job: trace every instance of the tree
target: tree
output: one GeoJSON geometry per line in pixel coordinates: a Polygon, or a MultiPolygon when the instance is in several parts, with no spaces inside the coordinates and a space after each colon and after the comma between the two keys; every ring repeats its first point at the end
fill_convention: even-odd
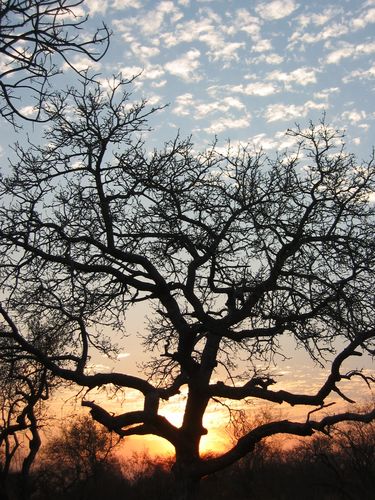
{"type": "Polygon", "coordinates": [[[87,415],[81,415],[70,419],[66,419],[62,424],[60,432],[51,439],[46,446],[43,455],[41,477],[43,481],[43,490],[48,485],[52,490],[48,493],[52,495],[70,490],[90,480],[97,481],[102,473],[114,465],[113,452],[120,439],[110,434],[106,430],[87,415]]]}
{"type": "Polygon", "coordinates": [[[99,61],[107,51],[109,40],[109,32],[105,24],[90,38],[80,36],[80,31],[84,26],[87,18],[80,13],[79,7],[83,4],[84,0],[2,0],[0,6],[0,23],[1,27],[0,38],[0,114],[13,123],[15,116],[20,116],[24,119],[37,121],[43,118],[43,108],[46,102],[53,94],[51,78],[61,72],[55,57],[57,55],[74,70],[75,68],[70,55],[78,54],[86,57],[92,61],[99,61]],[[25,113],[21,104],[26,99],[33,104],[33,114],[25,113]]]}
{"type": "Polygon", "coordinates": [[[131,104],[125,82],[115,82],[107,91],[85,81],[82,90],[72,90],[58,97],[50,108],[51,126],[46,132],[46,144],[26,149],[17,145],[12,175],[2,180],[4,202],[0,212],[1,226],[3,289],[8,298],[1,306],[4,325],[3,334],[12,338],[56,375],[89,388],[110,385],[138,390],[145,402],[142,410],[113,415],[91,400],[83,400],[93,418],[121,436],[155,434],[171,442],[176,452],[173,470],[177,480],[175,498],[193,498],[200,479],[231,464],[252,451],[260,440],[276,434],[311,435],[343,420],[368,422],[375,417],[375,410],[344,412],[319,417],[317,411],[329,405],[333,395],[348,400],[340,383],[358,377],[369,384],[374,380],[359,369],[347,370],[343,364],[350,358],[373,353],[375,332],[373,315],[374,263],[374,206],[371,202],[375,180],[374,157],[360,163],[345,149],[342,134],[323,123],[287,132],[295,141],[295,149],[270,158],[248,146],[223,152],[215,145],[197,154],[190,140],[174,139],[159,150],[147,151],[144,136],[150,112],[144,102],[131,104]],[[205,411],[212,398],[230,402],[257,398],[275,404],[306,405],[312,408],[303,423],[285,419],[268,422],[246,431],[229,451],[218,457],[201,458],[199,450],[205,411]],[[107,353],[111,350],[102,328],[121,329],[127,309],[144,302],[154,309],[144,343],[154,357],[148,362],[148,378],[117,372],[91,373],[86,369],[91,351],[95,348],[107,353]],[[330,363],[330,373],[317,391],[309,394],[273,389],[275,381],[267,371],[256,371],[258,361],[276,362],[285,336],[290,336],[319,363],[330,363]],[[182,425],[178,428],[159,414],[159,402],[176,396],[182,387],[188,388],[182,425]],[[52,339],[61,347],[58,354],[43,347],[42,339],[52,339]],[[40,333],[38,344],[29,337],[30,326],[40,333]]]}
{"type": "Polygon", "coordinates": [[[41,445],[40,428],[43,411],[43,403],[48,398],[51,382],[50,377],[48,377],[46,368],[37,363],[18,349],[16,345],[6,339],[1,339],[0,348],[0,407],[1,411],[0,428],[0,488],[1,498],[8,499],[8,495],[11,472],[14,474],[15,469],[14,464],[19,458],[16,454],[21,451],[21,468],[18,480],[20,500],[29,498],[30,486],[29,482],[30,471],[41,445]],[[21,443],[24,439],[28,444],[27,450],[21,443]]]}

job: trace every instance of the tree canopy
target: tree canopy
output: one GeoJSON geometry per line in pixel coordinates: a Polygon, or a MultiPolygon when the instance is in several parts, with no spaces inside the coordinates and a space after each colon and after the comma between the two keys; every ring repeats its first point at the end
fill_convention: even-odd
{"type": "Polygon", "coordinates": [[[0,6],[0,115],[14,123],[15,115],[33,121],[43,119],[43,108],[53,93],[53,77],[61,72],[61,64],[65,63],[75,71],[74,55],[85,57],[92,62],[100,60],[107,50],[109,42],[109,31],[104,24],[91,36],[81,36],[80,30],[84,27],[87,18],[80,9],[84,0],[2,0],[0,6]],[[25,110],[27,106],[32,109],[25,110]]]}
{"type": "Polygon", "coordinates": [[[323,122],[288,131],[296,146],[271,158],[249,145],[223,148],[215,144],[198,154],[191,140],[177,137],[159,149],[149,150],[146,145],[147,117],[156,110],[148,109],[145,102],[131,103],[126,81],[114,81],[106,89],[85,80],[83,87],[56,95],[48,110],[50,121],[43,145],[16,146],[12,173],[1,180],[3,203],[0,210],[1,227],[3,300],[1,336],[12,338],[56,375],[89,388],[107,385],[138,390],[144,401],[144,409],[113,415],[91,400],[82,401],[91,411],[93,418],[121,436],[155,434],[168,440],[176,449],[175,473],[188,496],[201,477],[229,465],[251,451],[261,439],[279,432],[305,436],[344,420],[370,421],[375,415],[374,409],[364,413],[348,412],[319,417],[319,413],[308,414],[305,421],[276,420],[247,431],[228,452],[217,458],[202,458],[199,453],[200,439],[207,432],[202,422],[209,400],[221,398],[227,402],[256,398],[270,402],[324,408],[334,394],[348,400],[339,383],[357,376],[369,385],[374,379],[358,369],[347,371],[344,366],[349,357],[374,353],[375,334],[373,311],[374,267],[374,157],[360,162],[345,149],[342,133],[323,122]],[[113,372],[93,373],[87,368],[93,348],[109,353],[112,347],[103,333],[106,327],[121,332],[129,307],[145,302],[154,309],[144,341],[150,357],[147,376],[113,372]],[[305,394],[271,388],[276,382],[267,372],[257,372],[257,362],[276,360],[285,336],[290,336],[318,362],[331,362],[330,373],[316,392],[305,394]],[[158,413],[159,401],[171,399],[185,386],[188,392],[181,428],[158,413]]]}

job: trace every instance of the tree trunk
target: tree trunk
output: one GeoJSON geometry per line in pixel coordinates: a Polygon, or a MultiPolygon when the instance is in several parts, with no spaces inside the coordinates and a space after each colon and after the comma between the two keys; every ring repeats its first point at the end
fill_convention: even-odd
{"type": "Polygon", "coordinates": [[[200,478],[196,476],[193,472],[193,467],[185,464],[176,463],[173,468],[174,479],[174,483],[172,487],[171,499],[176,500],[196,500],[199,492],[200,478]]]}

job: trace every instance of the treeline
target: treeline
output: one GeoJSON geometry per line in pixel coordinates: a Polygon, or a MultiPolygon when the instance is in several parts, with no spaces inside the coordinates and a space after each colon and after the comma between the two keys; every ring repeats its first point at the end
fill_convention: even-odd
{"type": "MultiPolygon", "coordinates": [[[[374,498],[375,484],[375,424],[365,425],[356,422],[331,429],[329,435],[317,435],[288,449],[282,447],[274,442],[264,442],[258,445],[254,451],[233,466],[202,481],[198,500],[209,498],[222,499],[300,500],[302,496],[306,500],[369,500],[374,498]]],[[[84,417],[71,421],[46,446],[39,461],[30,478],[28,492],[21,488],[20,476],[16,473],[11,476],[7,489],[9,500],[24,498],[36,500],[93,500],[97,499],[116,500],[159,500],[173,498],[170,460],[159,458],[152,458],[146,454],[134,454],[128,457],[118,453],[118,441],[96,425],[90,418],[84,417]]]]}

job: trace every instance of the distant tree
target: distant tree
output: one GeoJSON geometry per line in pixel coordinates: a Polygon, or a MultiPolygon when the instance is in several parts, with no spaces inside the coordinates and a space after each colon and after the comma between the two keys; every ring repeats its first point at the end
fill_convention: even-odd
{"type": "Polygon", "coordinates": [[[77,486],[84,486],[90,480],[97,480],[101,474],[114,465],[113,451],[120,441],[118,436],[111,434],[103,427],[98,424],[89,416],[83,414],[62,423],[60,432],[49,441],[43,452],[42,469],[43,488],[50,487],[50,493],[66,492],[77,486]]]}
{"type": "Polygon", "coordinates": [[[1,0],[0,8],[0,115],[14,123],[15,116],[20,116],[24,119],[31,120],[40,120],[43,116],[42,111],[45,103],[53,93],[52,77],[61,72],[59,62],[68,64],[71,68],[75,69],[72,55],[86,56],[90,61],[97,61],[101,59],[107,50],[109,41],[109,32],[104,24],[92,37],[81,36],[80,32],[85,26],[87,18],[79,10],[85,0],[1,0]],[[30,103],[30,97],[35,101],[31,101],[34,108],[33,113],[26,113],[22,110],[25,105],[25,98],[30,103]],[[56,59],[56,55],[60,56],[60,61],[56,59]]]}
{"type": "Polygon", "coordinates": [[[374,462],[375,452],[375,426],[373,421],[369,425],[359,421],[341,423],[331,428],[328,434],[321,436],[315,436],[308,442],[301,444],[298,454],[301,462],[305,463],[306,467],[319,466],[324,470],[324,474],[320,471],[320,481],[324,480],[322,475],[326,476],[323,484],[328,489],[338,492],[342,498],[368,500],[372,499],[375,486],[375,466],[374,462]]]}
{"type": "Polygon", "coordinates": [[[30,471],[41,445],[40,428],[42,424],[45,402],[48,397],[50,380],[48,380],[46,368],[26,356],[12,343],[0,338],[0,410],[1,414],[0,423],[0,497],[4,499],[8,498],[11,475],[16,473],[17,463],[21,463],[21,469],[18,474],[18,495],[21,500],[29,497],[30,489],[30,471]],[[27,447],[23,446],[26,441],[27,447]]]}
{"type": "Polygon", "coordinates": [[[337,395],[349,401],[341,383],[357,377],[370,384],[374,380],[359,369],[348,370],[344,366],[348,359],[374,353],[375,328],[373,310],[375,244],[374,205],[371,201],[375,188],[374,156],[362,163],[344,149],[342,134],[323,123],[287,132],[295,142],[295,149],[270,158],[249,146],[222,150],[214,146],[198,154],[190,140],[175,139],[160,150],[146,151],[143,135],[150,112],[144,102],[131,104],[123,81],[105,89],[85,83],[82,91],[73,90],[55,100],[49,111],[51,119],[44,146],[16,147],[12,174],[1,181],[4,202],[0,210],[3,294],[9,298],[0,306],[7,333],[56,375],[89,388],[110,385],[138,390],[144,399],[144,409],[113,415],[91,400],[81,403],[90,409],[93,418],[121,436],[155,434],[168,440],[175,448],[176,498],[193,498],[201,478],[226,467],[253,451],[257,443],[274,434],[309,436],[343,420],[370,422],[375,416],[375,408],[365,412],[345,412],[324,416],[309,412],[304,423],[280,418],[245,431],[227,452],[218,457],[201,457],[199,450],[205,411],[212,398],[226,403],[256,398],[272,403],[309,406],[315,410],[323,409],[337,395]],[[114,372],[92,373],[86,369],[93,348],[109,354],[110,346],[102,328],[122,329],[126,311],[136,304],[147,304],[154,310],[144,342],[150,357],[145,376],[114,372]],[[285,337],[291,337],[319,363],[330,363],[330,372],[318,390],[305,393],[274,389],[275,376],[255,368],[260,362],[277,364],[285,337]],[[159,414],[159,401],[174,398],[184,386],[188,390],[182,425],[177,427],[159,414]],[[44,338],[55,338],[61,350],[57,356],[28,338],[29,325],[36,320],[44,338]]]}

